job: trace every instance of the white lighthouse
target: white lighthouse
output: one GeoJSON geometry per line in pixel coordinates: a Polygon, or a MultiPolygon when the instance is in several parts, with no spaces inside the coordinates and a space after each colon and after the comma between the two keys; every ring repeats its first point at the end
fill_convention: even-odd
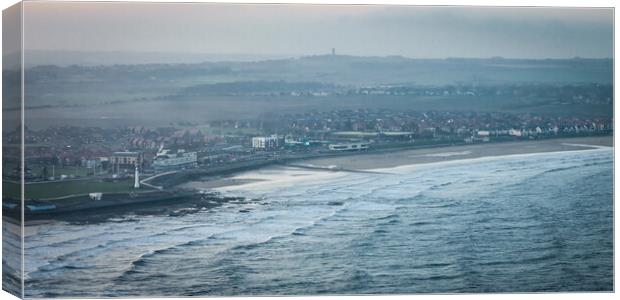
{"type": "Polygon", "coordinates": [[[134,184],[134,188],[140,188],[139,173],[137,163],[135,166],[135,173],[134,177],[135,181],[134,184]]]}

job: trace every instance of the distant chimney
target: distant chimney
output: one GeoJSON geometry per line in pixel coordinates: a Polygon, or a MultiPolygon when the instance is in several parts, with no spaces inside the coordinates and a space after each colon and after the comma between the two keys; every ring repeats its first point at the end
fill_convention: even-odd
{"type": "Polygon", "coordinates": [[[335,48],[332,48],[331,53],[332,56],[335,56],[336,55],[335,48]]]}

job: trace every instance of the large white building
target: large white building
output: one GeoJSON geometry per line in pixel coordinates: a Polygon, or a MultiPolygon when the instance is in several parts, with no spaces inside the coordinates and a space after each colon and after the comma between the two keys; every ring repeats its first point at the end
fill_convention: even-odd
{"type": "Polygon", "coordinates": [[[358,143],[347,143],[331,144],[328,146],[330,151],[344,151],[365,150],[369,149],[369,144],[360,142],[358,143]]]}
{"type": "Polygon", "coordinates": [[[486,130],[478,130],[477,133],[478,136],[482,137],[486,137],[490,136],[490,131],[486,130]]]}
{"type": "Polygon", "coordinates": [[[515,136],[519,137],[523,135],[521,130],[515,129],[510,129],[508,134],[511,136],[515,136]]]}
{"type": "Polygon", "coordinates": [[[180,149],[174,152],[167,149],[162,148],[157,154],[154,159],[152,165],[156,170],[167,170],[180,169],[190,167],[197,167],[197,152],[185,152],[184,150],[180,149]]]}
{"type": "Polygon", "coordinates": [[[271,149],[279,147],[280,142],[279,144],[280,138],[276,135],[271,135],[273,136],[265,137],[253,137],[252,140],[252,147],[255,149],[271,149]]]}

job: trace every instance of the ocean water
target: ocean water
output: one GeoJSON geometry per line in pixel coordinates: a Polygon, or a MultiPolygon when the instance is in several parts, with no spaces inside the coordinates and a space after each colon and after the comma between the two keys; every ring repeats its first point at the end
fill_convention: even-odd
{"type": "Polygon", "coordinates": [[[384,169],[376,173],[332,173],[315,176],[311,174],[289,184],[263,182],[229,189],[225,192],[259,199],[245,204],[228,204],[212,210],[183,216],[128,216],[97,224],[81,225],[58,222],[27,227],[25,241],[26,297],[258,295],[372,294],[491,292],[611,291],[613,287],[613,148],[593,150],[487,158],[384,169]]]}

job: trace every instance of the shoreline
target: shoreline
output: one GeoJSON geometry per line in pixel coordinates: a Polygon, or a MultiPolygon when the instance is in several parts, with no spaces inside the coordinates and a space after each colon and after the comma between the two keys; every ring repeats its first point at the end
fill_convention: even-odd
{"type": "MultiPolygon", "coordinates": [[[[418,160],[411,162],[402,157],[403,153],[415,153],[426,154],[440,151],[457,152],[461,149],[476,149],[474,156],[465,156],[461,158],[470,158],[482,156],[497,156],[498,148],[504,148],[507,154],[576,150],[584,149],[582,145],[576,146],[576,144],[586,144],[594,146],[613,146],[613,135],[577,137],[561,137],[536,140],[501,141],[473,144],[462,144],[411,145],[405,147],[374,149],[359,152],[335,151],[307,156],[300,155],[294,156],[284,156],[272,159],[259,161],[247,161],[206,169],[200,167],[156,178],[148,183],[165,188],[187,187],[189,183],[199,181],[218,181],[215,185],[225,186],[243,183],[231,179],[240,174],[277,166],[294,166],[307,165],[307,169],[323,169],[327,171],[336,171],[340,170],[358,172],[364,172],[379,168],[384,168],[402,165],[441,161],[455,155],[440,156],[420,162],[418,160]],[[538,149],[529,152],[526,147],[533,147],[538,149]],[[369,165],[368,161],[381,162],[369,165]],[[227,183],[221,180],[227,180],[232,181],[227,183]],[[561,143],[567,143],[567,145],[557,145],[561,143]]],[[[210,184],[207,188],[214,187],[210,184]]]]}
{"type": "Polygon", "coordinates": [[[603,147],[613,147],[613,136],[601,136],[599,137],[582,137],[539,140],[462,145],[419,149],[406,149],[392,152],[355,154],[349,156],[320,158],[303,160],[304,163],[320,166],[336,165],[344,169],[359,170],[370,170],[397,167],[405,165],[413,165],[446,161],[460,160],[484,157],[497,157],[518,154],[557,152],[593,149],[603,147]]]}
{"type": "MultiPolygon", "coordinates": [[[[87,216],[96,211],[104,216],[96,221],[133,212],[140,214],[183,214],[187,212],[177,212],[173,210],[188,207],[204,209],[220,205],[230,199],[225,193],[239,191],[253,192],[272,186],[288,186],[316,179],[330,179],[353,172],[365,172],[378,173],[388,169],[426,164],[506,156],[542,153],[576,151],[600,148],[613,147],[613,136],[591,137],[561,138],[544,140],[505,142],[409,149],[395,149],[350,153],[342,153],[332,156],[294,159],[282,161],[271,161],[249,166],[243,166],[220,172],[209,170],[212,175],[196,177],[184,175],[177,178],[182,181],[172,189],[181,191],[187,188],[195,191],[195,195],[163,197],[157,199],[136,201],[132,199],[110,200],[115,203],[102,203],[105,201],[83,204],[76,210],[62,208],[48,216],[36,214],[28,214],[33,221],[41,218],[64,219],[68,216],[65,211],[81,211],[87,216]],[[224,195],[202,199],[201,191],[211,190],[224,195]],[[170,201],[171,199],[181,197],[180,201],[170,201]]],[[[82,220],[82,217],[70,218],[75,221],[82,220]]]]}
{"type": "MultiPolygon", "coordinates": [[[[121,218],[127,216],[133,217],[125,221],[132,221],[134,217],[141,216],[148,216],[167,215],[173,217],[196,213],[218,207],[230,202],[239,203],[244,203],[256,200],[239,197],[232,197],[214,194],[210,195],[193,194],[185,196],[172,196],[159,199],[138,201],[140,202],[109,203],[98,206],[92,206],[90,201],[83,203],[82,207],[77,209],[61,209],[57,211],[51,211],[39,213],[26,212],[24,225],[34,225],[49,222],[53,220],[58,221],[63,221],[75,224],[91,224],[105,222],[117,218],[121,218]]],[[[3,222],[19,224],[19,217],[14,215],[21,211],[3,211],[3,222]]]]}
{"type": "Polygon", "coordinates": [[[291,164],[273,164],[254,169],[236,173],[226,176],[217,176],[200,178],[183,183],[181,186],[190,188],[211,189],[221,192],[240,190],[250,190],[264,185],[277,184],[285,185],[308,180],[310,176],[322,177],[353,172],[380,172],[386,169],[444,162],[518,155],[589,150],[600,148],[613,148],[613,136],[598,136],[596,137],[581,137],[509,142],[462,145],[374,152],[354,153],[336,156],[293,160],[291,164]],[[278,176],[278,172],[285,172],[278,176]]]}

